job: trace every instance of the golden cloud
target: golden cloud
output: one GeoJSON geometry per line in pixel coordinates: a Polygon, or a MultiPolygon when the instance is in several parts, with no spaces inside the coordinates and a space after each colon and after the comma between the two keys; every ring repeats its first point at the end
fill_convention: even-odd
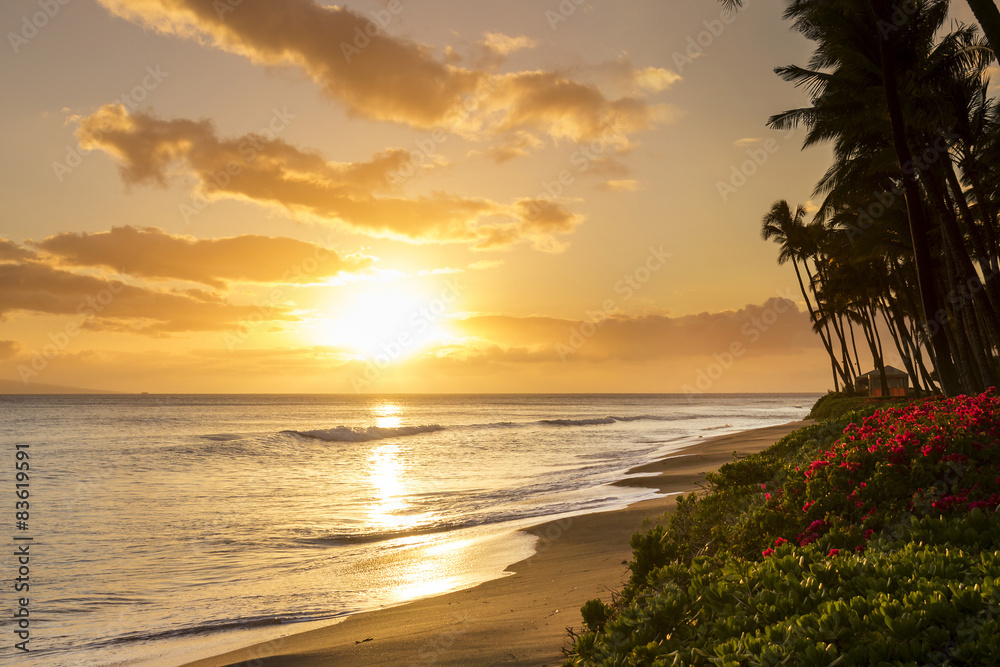
{"type": "Polygon", "coordinates": [[[584,220],[556,203],[547,203],[541,223],[528,203],[501,204],[487,199],[462,197],[441,193],[415,198],[375,194],[387,191],[401,168],[413,163],[409,152],[394,149],[376,155],[371,161],[358,163],[330,163],[315,153],[303,151],[280,139],[251,134],[231,139],[220,139],[209,121],[163,120],[145,113],[130,114],[122,105],[105,105],[88,117],[80,119],[77,134],[82,148],[102,150],[118,159],[125,184],[165,184],[171,167],[178,166],[198,179],[198,195],[208,198],[228,197],[283,207],[291,212],[342,223],[354,232],[415,242],[476,242],[483,248],[526,240],[540,248],[557,248],[553,233],[568,233],[584,220]],[[504,230],[503,244],[497,241],[497,229],[504,230]]]}
{"type": "Polygon", "coordinates": [[[620,180],[608,180],[601,183],[596,186],[596,189],[609,192],[622,192],[635,191],[639,189],[638,181],[631,179],[622,179],[620,180]]]}
{"type": "Polygon", "coordinates": [[[793,301],[783,298],[773,298],[762,304],[751,304],[741,309],[676,317],[660,314],[628,316],[613,312],[595,312],[592,318],[585,320],[533,317],[522,318],[499,315],[477,316],[452,322],[452,327],[471,342],[464,354],[473,354],[497,360],[520,361],[550,359],[554,356],[564,361],[638,361],[676,357],[707,356],[726,353],[736,344],[755,354],[770,354],[817,348],[820,342],[812,332],[807,313],[801,312],[793,301]]]}
{"type": "MultiPolygon", "coordinates": [[[[774,299],[737,310],[675,317],[610,315],[603,323],[546,317],[478,316],[449,322],[458,340],[382,370],[375,381],[362,385],[365,391],[525,391],[649,391],[683,391],[713,364],[726,369],[711,391],[781,391],[806,386],[824,387],[829,370],[817,337],[812,334],[807,316],[786,299],[774,299]],[[743,346],[744,353],[725,360],[737,343],[743,346]],[[594,362],[601,362],[598,374],[594,362]]],[[[132,391],[191,391],[191,378],[197,377],[199,391],[322,392],[356,390],[372,362],[357,360],[354,352],[330,347],[298,347],[174,350],[162,348],[144,352],[84,352],[61,357],[59,367],[51,371],[51,381],[92,387],[94,378],[103,378],[102,388],[132,391]]]]}
{"type": "MultiPolygon", "coordinates": [[[[596,87],[575,82],[553,72],[530,72],[499,75],[486,70],[463,68],[437,59],[429,47],[389,35],[383,28],[391,27],[395,13],[386,8],[367,16],[339,6],[325,6],[309,0],[242,0],[238,3],[221,0],[99,0],[111,13],[159,32],[197,39],[225,51],[241,55],[256,63],[300,67],[351,114],[372,119],[397,122],[421,128],[447,128],[462,133],[502,131],[512,127],[532,127],[555,136],[581,140],[594,138],[610,127],[620,133],[639,131],[665,119],[663,108],[650,105],[638,94],[611,101],[596,87]]],[[[678,76],[657,68],[635,69],[626,58],[619,64],[638,92],[663,90],[678,76]]],[[[529,38],[488,33],[479,47],[497,58],[534,44],[529,38]]]]}
{"type": "Polygon", "coordinates": [[[481,43],[486,48],[498,54],[504,56],[516,51],[529,48],[536,46],[537,42],[524,35],[515,37],[499,33],[486,32],[481,43]]]}
{"type": "Polygon", "coordinates": [[[289,238],[252,235],[213,239],[171,235],[156,228],[140,228],[124,226],[97,233],[62,233],[32,244],[37,248],[57,258],[63,264],[73,266],[103,267],[136,277],[187,280],[223,289],[228,281],[279,283],[311,283],[346,272],[357,272],[371,265],[373,259],[362,256],[343,257],[326,247],[289,238]]]}
{"type": "Polygon", "coordinates": [[[33,258],[34,254],[32,251],[6,239],[0,239],[0,261],[19,261],[33,258]]]}
{"type": "Polygon", "coordinates": [[[0,361],[2,361],[16,357],[18,355],[22,348],[21,344],[17,341],[5,340],[0,340],[0,361]]]}
{"type": "MultiPolygon", "coordinates": [[[[76,328],[123,331],[150,334],[190,331],[219,331],[235,328],[252,316],[259,316],[258,308],[230,304],[217,295],[199,290],[161,291],[125,284],[120,281],[99,276],[77,274],[36,261],[0,264],[0,282],[6,286],[0,294],[0,318],[19,312],[74,316],[76,328]]],[[[282,321],[296,320],[285,308],[276,307],[269,310],[266,319],[282,321]]]]}

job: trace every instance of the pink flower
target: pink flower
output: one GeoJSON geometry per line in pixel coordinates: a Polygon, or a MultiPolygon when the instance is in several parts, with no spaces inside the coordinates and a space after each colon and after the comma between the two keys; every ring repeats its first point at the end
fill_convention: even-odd
{"type": "Polygon", "coordinates": [[[765,549],[767,550],[762,551],[762,555],[765,557],[770,557],[774,552],[775,551],[771,548],[765,549]]]}
{"type": "Polygon", "coordinates": [[[833,548],[829,550],[828,556],[835,556],[839,554],[839,549],[833,548]]]}
{"type": "Polygon", "coordinates": [[[786,539],[782,537],[777,537],[774,543],[776,546],[780,546],[787,543],[786,539]]]}

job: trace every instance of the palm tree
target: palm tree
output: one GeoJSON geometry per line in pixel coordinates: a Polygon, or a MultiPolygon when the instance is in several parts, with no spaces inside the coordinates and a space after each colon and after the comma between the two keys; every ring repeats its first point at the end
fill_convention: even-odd
{"type": "MultiPolygon", "coordinates": [[[[992,0],[966,0],[969,6],[984,32],[994,54],[1000,53],[1000,11],[992,0]]],[[[743,6],[742,0],[719,0],[727,11],[735,11],[743,6]]]]}
{"type": "MultiPolygon", "coordinates": [[[[790,211],[773,207],[768,216],[791,216],[791,221],[770,220],[777,229],[787,228],[788,251],[793,252],[801,290],[808,297],[797,265],[804,266],[816,305],[811,315],[831,353],[830,326],[841,340],[845,367],[850,368],[845,332],[853,337],[855,324],[861,327],[878,367],[882,344],[878,326],[880,316],[915,385],[930,383],[920,348],[931,352],[941,387],[950,394],[990,385],[1000,378],[1000,252],[1000,120],[995,102],[988,97],[985,71],[993,56],[972,27],[960,25],[940,38],[938,34],[947,19],[947,0],[916,0],[901,20],[893,0],[790,0],[784,17],[817,46],[807,67],[787,66],[776,70],[782,78],[810,92],[811,105],[772,116],[767,125],[785,130],[802,124],[809,128],[803,147],[832,140],[835,160],[813,193],[826,197],[813,223],[807,226],[790,211]],[[859,252],[857,227],[851,224],[876,197],[881,208],[863,237],[864,255],[859,252]],[[804,229],[813,227],[824,248],[809,241],[804,229]],[[884,251],[869,240],[892,241],[884,251]]],[[[739,0],[722,0],[727,9],[739,7],[739,0]]]]}
{"type": "Polygon", "coordinates": [[[812,304],[799,267],[800,260],[812,286],[813,281],[806,260],[808,256],[806,246],[806,226],[804,222],[806,211],[803,205],[797,206],[793,212],[787,200],[779,200],[773,204],[771,210],[763,217],[761,235],[764,240],[774,240],[780,247],[778,262],[779,266],[790,260],[794,268],[799,286],[814,328],[819,334],[830,359],[834,378],[835,390],[840,391],[839,379],[843,379],[845,385],[850,384],[849,366],[847,372],[838,362],[834,353],[828,327],[812,304]]]}

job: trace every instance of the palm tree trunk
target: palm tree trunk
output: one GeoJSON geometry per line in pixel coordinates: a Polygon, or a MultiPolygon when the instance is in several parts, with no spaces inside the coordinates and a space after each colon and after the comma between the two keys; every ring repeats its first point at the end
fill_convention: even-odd
{"type": "Polygon", "coordinates": [[[967,0],[968,4],[980,25],[995,55],[1000,53],[1000,14],[993,0],[967,0]]]}
{"type": "Polygon", "coordinates": [[[862,373],[860,363],[860,356],[857,349],[854,327],[853,322],[849,321],[849,328],[851,336],[851,343],[854,355],[854,358],[857,369],[857,375],[860,375],[862,373]]]}
{"type": "MultiPolygon", "coordinates": [[[[942,198],[943,204],[940,208],[940,226],[947,240],[955,263],[956,285],[959,289],[958,294],[961,298],[961,307],[972,306],[980,313],[991,348],[1000,345],[1000,317],[998,317],[998,299],[994,289],[989,289],[983,284],[971,258],[961,232],[951,199],[946,192],[940,192],[933,174],[928,174],[925,180],[930,191],[942,198]]],[[[957,203],[960,212],[965,201],[963,195],[959,190],[957,203]]],[[[949,168],[944,168],[945,172],[953,174],[949,168]]]]}
{"type": "MultiPolygon", "coordinates": [[[[933,260],[930,250],[929,227],[922,208],[912,158],[906,138],[904,120],[897,82],[895,56],[891,46],[886,39],[879,39],[879,51],[886,102],[892,133],[892,140],[903,177],[906,203],[925,326],[940,311],[940,301],[934,286],[933,260]]],[[[943,391],[948,395],[957,395],[961,390],[952,359],[948,338],[939,323],[928,331],[935,354],[938,374],[943,391]]],[[[889,0],[868,0],[876,21],[886,21],[891,23],[892,6],[889,0]]]]}
{"type": "Polygon", "coordinates": [[[878,352],[878,360],[875,365],[880,371],[880,377],[882,392],[884,397],[890,396],[884,364],[884,351],[878,331],[878,322],[873,305],[870,303],[865,305],[865,314],[871,323],[871,328],[876,344],[878,352]]]}
{"type": "MultiPolygon", "coordinates": [[[[831,360],[832,371],[834,375],[835,390],[839,392],[838,372],[844,378],[844,382],[849,384],[843,371],[840,367],[833,352],[828,329],[825,333],[822,329],[815,328],[818,323],[817,314],[812,305],[802,279],[797,260],[793,258],[792,262],[796,275],[800,289],[808,310],[811,322],[819,335],[824,346],[831,360]]],[[[806,265],[806,270],[808,273],[808,266],[806,265]]]]}
{"type": "Polygon", "coordinates": [[[878,306],[877,310],[881,312],[897,351],[915,389],[919,387],[919,381],[911,355],[909,342],[906,338],[907,334],[905,328],[898,325],[895,319],[895,311],[892,312],[893,317],[890,317],[890,308],[880,294],[878,298],[878,306]]]}

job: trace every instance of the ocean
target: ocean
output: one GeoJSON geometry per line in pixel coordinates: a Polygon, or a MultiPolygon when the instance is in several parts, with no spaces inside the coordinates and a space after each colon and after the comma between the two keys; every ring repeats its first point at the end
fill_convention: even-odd
{"type": "Polygon", "coordinates": [[[530,395],[131,395],[0,396],[0,477],[8,545],[0,559],[4,613],[0,623],[0,662],[28,666],[173,665],[334,622],[348,615],[467,587],[502,576],[505,567],[532,554],[536,538],[516,530],[549,519],[621,507],[657,495],[649,490],[609,485],[633,467],[661,458],[701,438],[803,419],[818,394],[662,395],[530,395]],[[22,619],[12,618],[20,597],[28,598],[29,653],[14,648],[22,619]],[[29,508],[22,528],[15,520],[16,483],[27,484],[29,508]],[[23,545],[29,545],[27,590],[14,591],[23,545]],[[28,479],[14,480],[18,451],[29,453],[28,479]]]}

